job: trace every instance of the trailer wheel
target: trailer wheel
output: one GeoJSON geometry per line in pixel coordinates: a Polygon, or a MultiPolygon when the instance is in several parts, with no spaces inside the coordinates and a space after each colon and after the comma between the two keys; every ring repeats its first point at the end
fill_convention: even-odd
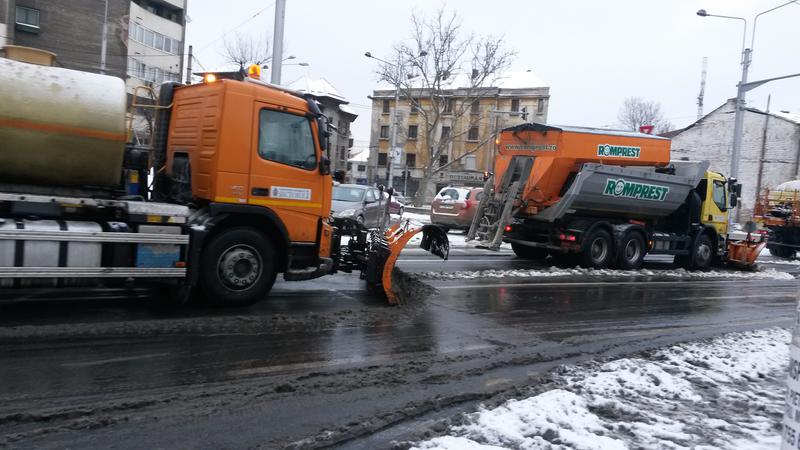
{"type": "Polygon", "coordinates": [[[642,267],[644,258],[646,251],[645,241],[640,232],[633,231],[625,234],[622,239],[618,251],[618,256],[617,260],[620,268],[626,270],[637,270],[642,267]]]}
{"type": "Polygon", "coordinates": [[[795,249],[791,247],[781,246],[768,246],[767,247],[771,255],[779,258],[792,259],[794,258],[796,253],[795,249]]]}
{"type": "Polygon", "coordinates": [[[276,279],[276,270],[275,265],[276,257],[273,244],[267,237],[251,228],[245,227],[227,229],[212,239],[203,251],[201,259],[201,283],[206,297],[210,303],[220,305],[249,305],[263,299],[269,292],[276,279]]]}
{"type": "Polygon", "coordinates": [[[709,269],[714,260],[714,248],[710,238],[707,234],[703,233],[696,239],[690,255],[688,255],[680,260],[684,268],[688,270],[697,270],[704,271],[709,269]]]}
{"type": "Polygon", "coordinates": [[[520,244],[512,243],[511,245],[512,249],[517,256],[524,259],[535,260],[542,260],[546,258],[548,254],[547,250],[543,248],[533,247],[520,244]]]}
{"type": "Polygon", "coordinates": [[[614,256],[612,240],[611,236],[606,230],[600,229],[596,229],[586,236],[580,255],[581,265],[586,268],[603,269],[608,267],[612,261],[614,256]]]}

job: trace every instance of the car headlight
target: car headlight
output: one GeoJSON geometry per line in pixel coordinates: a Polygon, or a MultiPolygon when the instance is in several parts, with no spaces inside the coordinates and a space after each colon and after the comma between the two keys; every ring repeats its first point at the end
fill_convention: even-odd
{"type": "Polygon", "coordinates": [[[357,212],[357,209],[347,209],[334,213],[334,217],[339,218],[351,218],[355,216],[357,212]]]}

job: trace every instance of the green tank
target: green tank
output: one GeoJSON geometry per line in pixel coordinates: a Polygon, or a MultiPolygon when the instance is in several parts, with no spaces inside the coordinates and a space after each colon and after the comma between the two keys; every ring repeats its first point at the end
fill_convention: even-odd
{"type": "Polygon", "coordinates": [[[0,183],[17,183],[54,186],[114,186],[120,183],[126,137],[125,117],[126,111],[126,94],[124,80],[114,77],[54,67],[36,65],[0,58],[0,183]]]}

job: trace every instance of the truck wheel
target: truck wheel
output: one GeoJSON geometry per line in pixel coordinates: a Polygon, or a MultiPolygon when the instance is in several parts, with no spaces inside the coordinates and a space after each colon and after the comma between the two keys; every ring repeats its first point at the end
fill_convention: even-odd
{"type": "Polygon", "coordinates": [[[796,252],[794,248],[783,246],[767,246],[768,249],[771,255],[776,257],[788,259],[794,259],[796,252]]]}
{"type": "Polygon", "coordinates": [[[512,249],[516,255],[521,258],[532,260],[542,260],[546,258],[548,254],[547,250],[542,248],[534,247],[513,243],[511,245],[512,249]]]}
{"type": "Polygon", "coordinates": [[[224,305],[249,305],[263,299],[269,292],[276,279],[275,252],[272,242],[262,234],[248,227],[238,227],[224,231],[212,239],[203,251],[201,259],[201,284],[207,299],[213,304],[224,305]]]}
{"type": "Polygon", "coordinates": [[[645,241],[640,232],[633,231],[625,234],[622,239],[618,251],[618,256],[617,261],[620,268],[626,270],[637,270],[642,267],[646,249],[645,241]]]}
{"type": "Polygon", "coordinates": [[[585,268],[603,269],[608,267],[612,261],[614,255],[611,235],[606,231],[602,229],[596,229],[587,236],[584,241],[580,256],[581,264],[585,268]]]}
{"type": "Polygon", "coordinates": [[[692,249],[692,253],[686,257],[680,259],[681,262],[684,268],[688,270],[697,270],[704,271],[709,269],[714,260],[714,248],[710,238],[705,233],[698,236],[692,249]]]}

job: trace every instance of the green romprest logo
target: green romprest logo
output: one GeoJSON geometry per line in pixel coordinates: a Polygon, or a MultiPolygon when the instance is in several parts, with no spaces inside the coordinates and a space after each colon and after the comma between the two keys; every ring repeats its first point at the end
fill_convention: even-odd
{"type": "Polygon", "coordinates": [[[623,179],[614,179],[608,178],[602,195],[618,197],[659,201],[664,201],[669,191],[669,187],[665,186],[638,183],[627,181],[623,179]]]}
{"type": "Polygon", "coordinates": [[[622,146],[607,144],[598,144],[597,155],[603,157],[640,158],[641,147],[622,146]]]}

